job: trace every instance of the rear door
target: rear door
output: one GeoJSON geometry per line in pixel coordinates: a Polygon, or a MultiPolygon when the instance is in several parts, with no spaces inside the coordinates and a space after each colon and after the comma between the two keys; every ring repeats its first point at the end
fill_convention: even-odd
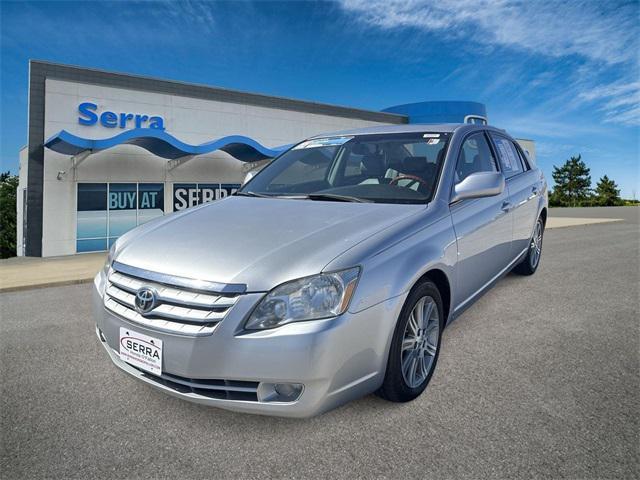
{"type": "Polygon", "coordinates": [[[492,131],[490,134],[505,177],[510,197],[510,201],[513,206],[513,240],[511,257],[515,258],[528,248],[537,216],[537,197],[540,193],[540,185],[538,185],[536,172],[530,168],[526,160],[512,140],[492,131]]]}
{"type": "MultiPolygon", "coordinates": [[[[457,240],[458,251],[457,286],[461,303],[456,306],[461,307],[507,266],[510,261],[510,254],[513,228],[507,189],[501,195],[474,199],[465,199],[450,205],[450,209],[457,240]]],[[[490,148],[488,139],[484,132],[477,132],[466,138],[458,155],[455,174],[454,184],[458,183],[472,173],[487,171],[499,171],[496,159],[490,148]]]]}

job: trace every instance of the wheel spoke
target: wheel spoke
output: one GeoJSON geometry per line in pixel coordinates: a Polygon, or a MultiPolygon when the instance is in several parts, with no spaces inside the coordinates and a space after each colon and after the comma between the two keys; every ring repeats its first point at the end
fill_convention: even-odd
{"type": "Polygon", "coordinates": [[[416,355],[415,350],[412,350],[405,356],[402,362],[402,370],[406,380],[407,380],[408,383],[408,379],[410,371],[410,367],[412,366],[412,362],[416,355]]]}
{"type": "Polygon", "coordinates": [[[416,320],[419,329],[424,327],[424,306],[426,299],[424,297],[420,299],[416,305],[413,310],[416,320]]]}
{"type": "Polygon", "coordinates": [[[422,378],[423,372],[423,362],[422,364],[423,359],[420,355],[416,355],[416,359],[414,366],[414,384],[411,386],[417,386],[422,382],[423,376],[422,378]]]}
{"type": "Polygon", "coordinates": [[[412,311],[408,322],[408,326],[412,334],[414,338],[418,335],[419,325],[415,317],[415,311],[416,310],[412,311]]]}
{"type": "Polygon", "coordinates": [[[425,344],[425,352],[430,356],[434,356],[436,352],[437,346],[432,343],[427,340],[427,341],[425,344]]]}
{"type": "Polygon", "coordinates": [[[403,340],[402,347],[402,351],[410,350],[414,348],[416,343],[415,338],[405,337],[403,340]]]}
{"type": "Polygon", "coordinates": [[[423,328],[425,328],[426,329],[433,313],[435,306],[435,302],[431,300],[427,303],[425,301],[425,311],[423,317],[423,328]]]}
{"type": "Polygon", "coordinates": [[[431,365],[432,365],[432,358],[434,357],[428,356],[424,356],[422,359],[422,368],[424,373],[425,379],[428,374],[429,374],[431,365]]]}
{"type": "Polygon", "coordinates": [[[412,358],[410,363],[409,372],[409,377],[408,382],[410,387],[414,387],[415,385],[416,368],[417,360],[417,355],[412,355],[412,358]]]}

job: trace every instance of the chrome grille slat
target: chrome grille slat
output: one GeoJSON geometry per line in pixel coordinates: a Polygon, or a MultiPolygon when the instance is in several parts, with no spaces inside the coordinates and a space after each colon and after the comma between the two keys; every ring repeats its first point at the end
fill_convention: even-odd
{"type": "Polygon", "coordinates": [[[133,310],[117,302],[109,297],[105,297],[104,305],[107,309],[129,321],[161,331],[172,333],[176,333],[194,336],[199,336],[210,335],[215,329],[217,325],[202,325],[174,322],[168,320],[156,319],[149,319],[144,317],[133,310]]]}
{"type": "Polygon", "coordinates": [[[219,295],[214,292],[206,293],[191,290],[178,286],[159,283],[153,280],[147,281],[132,267],[127,267],[127,274],[112,269],[108,276],[108,283],[104,298],[104,305],[106,309],[130,321],[155,329],[168,332],[194,336],[210,335],[214,330],[219,322],[224,319],[228,311],[237,301],[239,295],[231,296],[229,294],[219,295]],[[144,314],[139,314],[135,307],[136,293],[141,287],[152,287],[157,293],[157,304],[152,310],[144,314]]]}
{"type": "Polygon", "coordinates": [[[153,286],[158,292],[160,301],[196,306],[207,307],[228,308],[234,305],[238,297],[220,296],[188,291],[170,287],[152,282],[147,282],[131,277],[126,277],[118,272],[114,272],[109,276],[110,283],[121,289],[134,293],[143,286],[153,286]]]}
{"type": "MultiPolygon", "coordinates": [[[[226,312],[212,311],[197,309],[193,309],[165,304],[161,304],[144,316],[148,318],[159,317],[176,320],[183,320],[189,322],[195,322],[208,323],[221,320],[225,316],[226,312]]],[[[135,295],[119,289],[113,286],[108,286],[106,293],[108,295],[129,307],[135,310],[135,295]]]]}

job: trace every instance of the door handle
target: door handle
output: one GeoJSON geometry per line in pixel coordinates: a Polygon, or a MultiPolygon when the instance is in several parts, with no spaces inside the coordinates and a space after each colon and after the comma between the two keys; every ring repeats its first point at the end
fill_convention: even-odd
{"type": "Polygon", "coordinates": [[[534,187],[532,187],[531,193],[527,199],[528,200],[530,200],[534,198],[538,195],[538,189],[535,185],[534,187]]]}
{"type": "Polygon", "coordinates": [[[511,211],[513,209],[513,205],[512,203],[508,201],[504,201],[502,204],[502,208],[501,206],[502,211],[507,212],[511,211]]]}

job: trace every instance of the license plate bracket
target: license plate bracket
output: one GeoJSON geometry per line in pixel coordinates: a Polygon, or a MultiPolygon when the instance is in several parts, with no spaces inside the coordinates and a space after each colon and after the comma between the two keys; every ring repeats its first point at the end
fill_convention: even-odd
{"type": "Polygon", "coordinates": [[[162,372],[162,364],[163,342],[159,339],[145,335],[128,328],[120,327],[119,344],[119,357],[125,362],[152,374],[160,376],[162,372]]]}

